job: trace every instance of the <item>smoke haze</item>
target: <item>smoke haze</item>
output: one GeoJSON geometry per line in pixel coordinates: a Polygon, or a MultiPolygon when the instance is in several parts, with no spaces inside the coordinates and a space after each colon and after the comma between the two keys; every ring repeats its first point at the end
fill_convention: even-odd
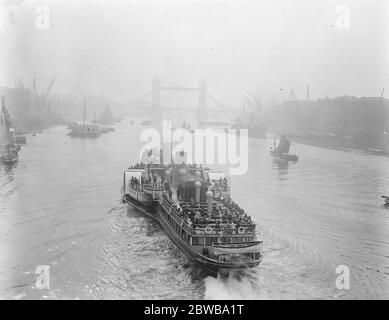
{"type": "Polygon", "coordinates": [[[135,99],[150,89],[152,77],[159,76],[163,84],[172,85],[197,86],[201,78],[206,77],[210,92],[227,104],[233,106],[240,105],[241,97],[240,92],[243,88],[267,104],[284,101],[291,87],[298,98],[305,98],[305,86],[309,84],[312,97],[351,95],[360,96],[378,96],[382,88],[389,85],[388,64],[388,6],[385,1],[356,0],[338,1],[333,0],[317,1],[308,0],[246,1],[139,1],[68,0],[32,1],[8,1],[2,9],[0,38],[1,50],[0,85],[12,86],[16,78],[22,78],[26,86],[31,87],[33,77],[37,76],[37,87],[48,84],[55,73],[57,76],[53,93],[90,94],[99,94],[127,100],[135,99]],[[50,8],[50,30],[39,30],[34,26],[37,18],[36,8],[43,4],[50,8]],[[337,28],[338,9],[341,4],[350,9],[350,27],[345,29],[337,28]]]}

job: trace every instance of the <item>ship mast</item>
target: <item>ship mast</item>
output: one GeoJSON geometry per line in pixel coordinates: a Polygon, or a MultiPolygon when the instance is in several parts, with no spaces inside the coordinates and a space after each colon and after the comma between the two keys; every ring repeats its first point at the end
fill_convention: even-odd
{"type": "Polygon", "coordinates": [[[8,112],[5,107],[5,99],[3,95],[1,96],[2,106],[1,115],[2,121],[4,121],[6,133],[7,141],[8,144],[11,143],[11,130],[10,132],[11,127],[11,123],[10,116],[8,112]]]}
{"type": "Polygon", "coordinates": [[[85,126],[86,110],[86,99],[84,96],[84,103],[83,118],[83,131],[85,131],[85,126]]]}
{"type": "Polygon", "coordinates": [[[171,159],[170,163],[172,166],[173,162],[173,155],[172,151],[173,153],[173,149],[172,134],[172,130],[170,130],[170,145],[171,143],[170,148],[170,155],[171,159]]]}

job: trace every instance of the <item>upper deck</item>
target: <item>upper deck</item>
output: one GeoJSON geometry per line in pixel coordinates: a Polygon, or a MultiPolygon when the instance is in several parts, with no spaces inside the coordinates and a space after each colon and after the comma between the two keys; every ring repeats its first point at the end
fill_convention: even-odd
{"type": "Polygon", "coordinates": [[[219,202],[213,201],[212,206],[212,213],[208,212],[208,203],[201,203],[195,204],[184,202],[176,203],[168,197],[167,193],[164,193],[160,204],[165,211],[189,234],[206,235],[210,236],[215,235],[225,235],[255,236],[255,225],[251,219],[247,214],[236,215],[232,215],[226,206],[226,202],[219,202]]]}
{"type": "Polygon", "coordinates": [[[130,187],[138,191],[142,191],[152,196],[154,200],[159,200],[161,206],[167,212],[181,225],[191,234],[216,234],[220,235],[229,234],[255,234],[255,225],[251,219],[251,217],[230,198],[230,180],[221,172],[213,172],[194,165],[188,166],[184,169],[182,167],[177,170],[175,175],[171,166],[161,165],[138,165],[126,170],[125,176],[124,191],[130,187]]]}

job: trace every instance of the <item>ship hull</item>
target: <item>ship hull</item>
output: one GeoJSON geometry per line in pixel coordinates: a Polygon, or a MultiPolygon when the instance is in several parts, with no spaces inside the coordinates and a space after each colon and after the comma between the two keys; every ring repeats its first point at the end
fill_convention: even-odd
{"type": "Polygon", "coordinates": [[[70,137],[87,138],[96,138],[100,136],[102,134],[98,133],[77,133],[71,132],[68,134],[70,137]]]}
{"type": "Polygon", "coordinates": [[[296,142],[304,144],[327,148],[332,148],[339,149],[343,148],[347,149],[368,150],[375,150],[382,153],[388,153],[389,151],[388,144],[389,140],[384,134],[380,135],[374,135],[362,134],[345,136],[343,135],[338,135],[330,133],[316,133],[312,132],[306,133],[287,131],[287,135],[296,142]]]}
{"type": "Polygon", "coordinates": [[[297,162],[299,158],[297,155],[284,153],[279,154],[274,152],[271,152],[271,156],[273,157],[287,162],[288,161],[297,162]]]}
{"type": "Polygon", "coordinates": [[[155,206],[145,206],[145,203],[142,203],[135,199],[128,196],[123,196],[123,202],[129,204],[139,211],[152,218],[159,222],[162,227],[166,233],[176,246],[182,251],[191,259],[196,262],[209,268],[218,269],[234,269],[251,268],[260,265],[261,259],[249,262],[220,262],[207,257],[203,255],[195,250],[177,234],[169,223],[163,218],[162,212],[165,210],[157,201],[155,206]]]}
{"type": "Polygon", "coordinates": [[[14,156],[2,156],[0,157],[0,161],[4,164],[13,164],[17,162],[18,160],[18,156],[17,154],[14,156]]]}

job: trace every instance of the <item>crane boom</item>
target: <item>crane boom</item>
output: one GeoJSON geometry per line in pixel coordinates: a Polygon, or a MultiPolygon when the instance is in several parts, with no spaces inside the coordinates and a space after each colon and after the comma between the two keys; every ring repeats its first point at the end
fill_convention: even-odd
{"type": "Polygon", "coordinates": [[[46,91],[44,95],[44,101],[46,100],[49,95],[54,84],[56,75],[54,75],[53,78],[48,87],[46,90],[46,91]]]}

